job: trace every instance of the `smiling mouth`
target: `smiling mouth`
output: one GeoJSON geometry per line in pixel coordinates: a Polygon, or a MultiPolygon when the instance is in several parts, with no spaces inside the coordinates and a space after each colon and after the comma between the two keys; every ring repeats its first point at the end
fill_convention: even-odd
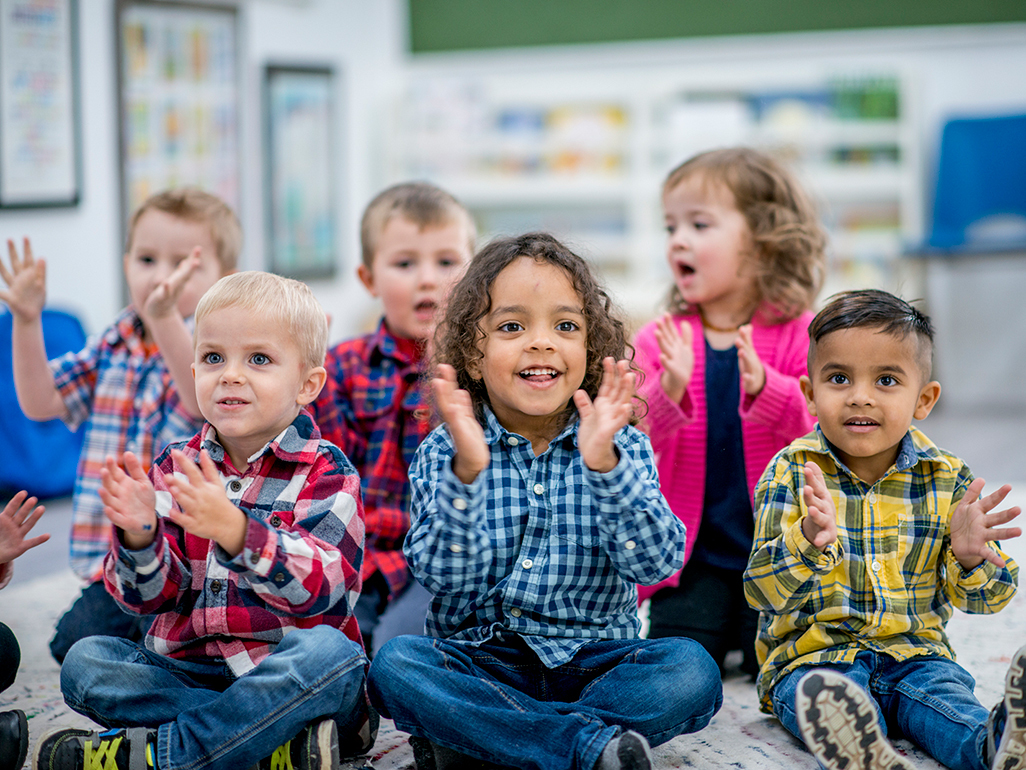
{"type": "Polygon", "coordinates": [[[545,382],[550,381],[559,376],[559,372],[551,368],[531,368],[519,372],[519,377],[532,382],[545,382]]]}
{"type": "Polygon", "coordinates": [[[844,423],[844,425],[852,427],[874,427],[880,425],[877,421],[867,418],[851,418],[844,423]]]}
{"type": "Polygon", "coordinates": [[[233,398],[221,399],[218,403],[222,405],[230,406],[243,405],[249,403],[241,399],[233,398]]]}

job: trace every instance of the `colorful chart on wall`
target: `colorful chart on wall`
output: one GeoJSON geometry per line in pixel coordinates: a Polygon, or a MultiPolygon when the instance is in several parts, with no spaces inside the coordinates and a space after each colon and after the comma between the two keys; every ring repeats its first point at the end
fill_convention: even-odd
{"type": "Polygon", "coordinates": [[[123,214],[126,219],[149,195],[171,187],[196,186],[219,196],[237,212],[240,198],[239,93],[237,14],[233,8],[151,0],[119,0],[118,23],[123,214]]]}

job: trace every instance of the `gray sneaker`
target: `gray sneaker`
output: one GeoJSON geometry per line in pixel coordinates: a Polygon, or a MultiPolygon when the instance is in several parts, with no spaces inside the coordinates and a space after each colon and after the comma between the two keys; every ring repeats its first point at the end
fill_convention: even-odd
{"type": "Polygon", "coordinates": [[[998,705],[997,709],[1004,709],[1004,726],[991,767],[995,770],[1026,770],[1026,673],[1026,644],[1014,654],[1007,672],[1003,702],[998,705]]]}
{"type": "Polygon", "coordinates": [[[278,747],[274,752],[250,770],[258,770],[339,770],[339,747],[337,726],[333,719],[324,719],[319,722],[310,724],[299,732],[295,737],[278,747]]]}
{"type": "Polygon", "coordinates": [[[846,677],[830,669],[816,669],[803,676],[798,685],[796,709],[801,734],[809,750],[827,770],[915,770],[915,765],[897,751],[881,730],[875,706],[863,689],[846,677]]]}

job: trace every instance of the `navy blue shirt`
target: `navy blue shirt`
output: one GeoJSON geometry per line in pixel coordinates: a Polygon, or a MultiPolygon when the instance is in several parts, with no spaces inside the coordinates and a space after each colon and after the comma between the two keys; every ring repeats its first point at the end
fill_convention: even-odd
{"type": "Polygon", "coordinates": [[[746,478],[739,407],[740,391],[740,378],[737,350],[733,347],[723,350],[713,349],[706,341],[705,388],[708,412],[705,493],[702,520],[692,558],[720,568],[742,571],[746,568],[754,535],[753,511],[746,478]]]}

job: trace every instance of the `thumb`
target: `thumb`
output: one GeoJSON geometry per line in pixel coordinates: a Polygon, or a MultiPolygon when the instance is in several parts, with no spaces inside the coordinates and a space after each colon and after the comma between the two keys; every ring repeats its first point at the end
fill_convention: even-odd
{"type": "Polygon", "coordinates": [[[574,394],[573,399],[582,420],[593,414],[594,408],[593,403],[586,391],[583,389],[578,389],[574,394]]]}

